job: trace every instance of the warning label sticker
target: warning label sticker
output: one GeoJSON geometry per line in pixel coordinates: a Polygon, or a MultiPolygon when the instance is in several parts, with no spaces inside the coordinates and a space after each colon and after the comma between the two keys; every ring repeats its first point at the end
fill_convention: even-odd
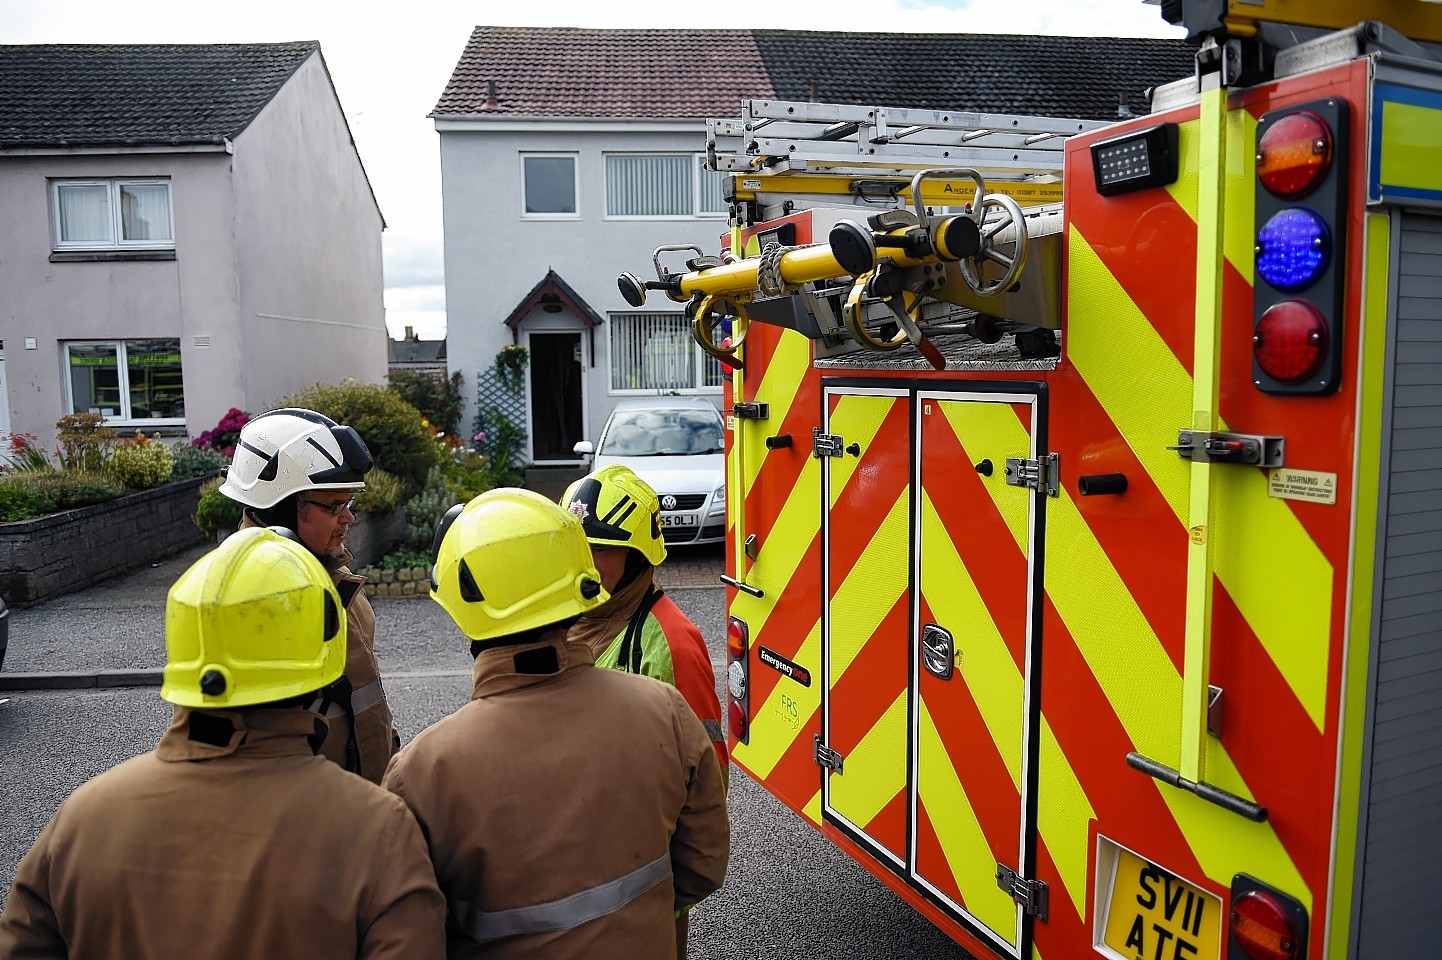
{"type": "Polygon", "coordinates": [[[1276,468],[1271,471],[1269,479],[1269,495],[1276,498],[1308,501],[1336,505],[1337,473],[1309,471],[1286,468],[1276,468]]]}

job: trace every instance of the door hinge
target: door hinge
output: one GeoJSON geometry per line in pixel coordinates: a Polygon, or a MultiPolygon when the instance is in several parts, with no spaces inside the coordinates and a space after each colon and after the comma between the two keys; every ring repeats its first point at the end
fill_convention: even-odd
{"type": "Polygon", "coordinates": [[[1007,866],[997,862],[996,878],[998,887],[1009,894],[1023,909],[1026,914],[1036,916],[1039,921],[1047,922],[1047,885],[1044,881],[1025,878],[1007,866]]]}
{"type": "Polygon", "coordinates": [[[1025,487],[1044,492],[1051,497],[1059,496],[1060,473],[1059,468],[1059,454],[1051,453],[1037,459],[1007,458],[1005,470],[1005,482],[1009,485],[1025,487]]]}
{"type": "Polygon", "coordinates": [[[842,436],[822,433],[820,427],[813,427],[813,454],[815,458],[834,457],[840,457],[844,455],[844,442],[842,436]]]}
{"type": "Polygon", "coordinates": [[[843,772],[843,756],[822,742],[820,734],[815,734],[814,738],[815,750],[814,759],[816,764],[839,774],[843,772]]]}

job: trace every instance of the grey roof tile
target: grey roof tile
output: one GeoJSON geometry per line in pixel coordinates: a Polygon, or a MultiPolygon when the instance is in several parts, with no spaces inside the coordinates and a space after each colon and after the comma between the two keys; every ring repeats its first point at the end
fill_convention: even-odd
{"type": "Polygon", "coordinates": [[[743,99],[776,99],[1109,119],[1117,117],[1121,97],[1138,113],[1146,111],[1145,89],[1191,74],[1195,47],[1182,40],[987,34],[921,34],[762,30],[616,30],[480,26],[475,29],[432,117],[725,117],[737,115],[743,99]]]}
{"type": "Polygon", "coordinates": [[[0,147],[214,143],[239,135],[305,59],[320,48],[316,41],[279,43],[192,45],[0,45],[0,147]]]}
{"type": "Polygon", "coordinates": [[[744,98],[770,99],[775,96],[749,31],[727,30],[616,30],[479,26],[475,29],[432,116],[659,117],[702,118],[735,112],[744,98]]]}

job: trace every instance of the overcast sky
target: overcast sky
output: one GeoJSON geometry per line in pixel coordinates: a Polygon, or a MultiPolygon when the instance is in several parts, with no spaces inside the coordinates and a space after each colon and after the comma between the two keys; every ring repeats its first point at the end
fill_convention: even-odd
{"type": "Polygon", "coordinates": [[[559,0],[537,3],[462,3],[443,0],[348,0],[243,0],[219,3],[195,0],[0,0],[0,43],[171,43],[319,41],[386,223],[384,245],[386,321],[395,338],[410,324],[424,340],[445,336],[440,185],[437,133],[427,115],[436,103],[474,25],[678,28],[698,27],[1179,37],[1183,32],[1163,22],[1158,7],[1139,0],[850,0],[785,0],[762,3],[652,4],[559,0]]]}

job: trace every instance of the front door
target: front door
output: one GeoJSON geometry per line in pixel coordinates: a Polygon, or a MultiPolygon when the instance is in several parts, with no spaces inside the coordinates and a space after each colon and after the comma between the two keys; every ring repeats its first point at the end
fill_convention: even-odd
{"type": "Polygon", "coordinates": [[[1036,397],[1025,393],[921,393],[917,395],[919,496],[915,538],[919,542],[917,608],[918,639],[913,677],[917,694],[912,723],[915,768],[913,856],[914,878],[953,913],[988,935],[1005,954],[1020,955],[1023,915],[1011,895],[997,885],[1002,867],[1030,877],[1022,839],[1027,826],[1028,726],[1033,626],[1033,543],[1036,533],[1035,492],[1006,482],[1007,459],[1034,459],[1036,397]]]}
{"type": "Polygon", "coordinates": [[[531,414],[532,458],[536,463],[557,462],[574,462],[578,459],[572,448],[582,439],[582,375],[581,334],[577,332],[545,333],[529,333],[530,367],[529,403],[531,414]]]}

